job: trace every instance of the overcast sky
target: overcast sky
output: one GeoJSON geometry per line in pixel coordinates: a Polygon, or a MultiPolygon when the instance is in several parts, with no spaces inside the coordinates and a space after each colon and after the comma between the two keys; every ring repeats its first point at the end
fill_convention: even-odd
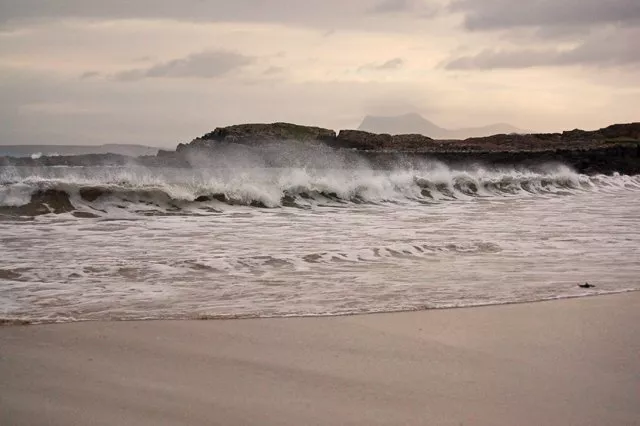
{"type": "Polygon", "coordinates": [[[356,128],[365,114],[390,115],[417,112],[441,126],[455,128],[506,122],[527,130],[555,131],[577,127],[591,129],[617,122],[640,121],[640,0],[317,0],[0,0],[0,144],[55,143],[83,144],[134,143],[171,147],[221,126],[240,123],[285,121],[334,128],[356,128]]]}

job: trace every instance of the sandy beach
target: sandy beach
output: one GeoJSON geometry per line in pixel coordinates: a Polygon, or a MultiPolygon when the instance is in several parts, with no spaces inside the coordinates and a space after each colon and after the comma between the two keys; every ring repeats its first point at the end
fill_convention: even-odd
{"type": "Polygon", "coordinates": [[[10,425],[472,425],[640,425],[640,292],[616,295],[515,305],[345,317],[202,321],[96,322],[32,326],[0,327],[0,425],[10,425]]]}

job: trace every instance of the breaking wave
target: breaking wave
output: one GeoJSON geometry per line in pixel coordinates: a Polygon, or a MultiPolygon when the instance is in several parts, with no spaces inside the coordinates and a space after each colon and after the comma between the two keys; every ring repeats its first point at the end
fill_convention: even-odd
{"type": "Polygon", "coordinates": [[[100,167],[0,168],[0,215],[33,216],[40,214],[73,212],[80,216],[101,216],[115,209],[123,209],[139,214],[187,214],[219,212],[232,205],[266,208],[290,207],[310,209],[316,206],[340,206],[352,204],[417,203],[424,204],[489,197],[522,196],[540,194],[568,194],[580,191],[603,190],[621,188],[640,188],[640,176],[608,175],[589,176],[577,174],[565,166],[557,165],[535,170],[509,168],[499,169],[472,167],[465,169],[452,169],[437,162],[419,167],[393,170],[349,169],[278,168],[200,169],[151,169],[139,167],[100,167]]]}

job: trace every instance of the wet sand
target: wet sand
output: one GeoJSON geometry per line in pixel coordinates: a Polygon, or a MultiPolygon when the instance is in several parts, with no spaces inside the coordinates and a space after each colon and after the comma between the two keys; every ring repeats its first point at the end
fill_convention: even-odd
{"type": "Polygon", "coordinates": [[[346,317],[202,321],[102,322],[50,325],[0,327],[0,425],[452,425],[640,425],[640,292],[617,295],[516,305],[346,317]]]}

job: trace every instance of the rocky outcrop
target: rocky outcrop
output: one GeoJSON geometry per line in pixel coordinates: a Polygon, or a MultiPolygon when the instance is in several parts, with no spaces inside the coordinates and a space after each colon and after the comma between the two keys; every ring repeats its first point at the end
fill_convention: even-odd
{"type": "Polygon", "coordinates": [[[33,167],[48,166],[97,166],[101,165],[114,166],[122,166],[135,161],[135,157],[130,157],[117,154],[89,154],[85,155],[59,156],[43,156],[38,158],[24,157],[0,157],[0,166],[5,165],[33,167]]]}
{"type": "Polygon", "coordinates": [[[515,166],[520,167],[535,168],[554,163],[567,165],[580,173],[589,174],[610,174],[614,172],[630,175],[640,174],[640,142],[633,144],[613,144],[599,148],[583,149],[554,149],[531,151],[448,151],[415,153],[410,155],[391,152],[369,152],[359,154],[366,158],[377,167],[386,168],[399,164],[410,164],[415,161],[426,160],[436,160],[450,165],[463,167],[469,164],[481,164],[486,166],[505,167],[515,166]]]}
{"type": "Polygon", "coordinates": [[[488,151],[541,151],[563,149],[588,149],[605,148],[611,145],[640,142],[640,123],[630,123],[628,124],[618,124],[594,131],[587,131],[576,129],[559,133],[541,133],[520,135],[516,134],[505,134],[479,138],[473,138],[462,141],[446,141],[451,148],[457,148],[463,150],[488,151]]]}
{"type": "Polygon", "coordinates": [[[271,124],[247,124],[218,128],[186,145],[182,144],[178,145],[176,152],[181,152],[189,150],[198,150],[211,148],[217,142],[235,143],[236,144],[256,146],[268,143],[281,142],[301,142],[314,144],[323,143],[331,143],[336,139],[336,135],[335,131],[318,127],[313,127],[297,125],[288,123],[275,123],[271,124]]]}
{"type": "Polygon", "coordinates": [[[432,149],[437,149],[438,146],[432,138],[418,134],[401,134],[392,136],[392,140],[391,144],[387,149],[402,151],[418,151],[432,149]]]}
{"type": "Polygon", "coordinates": [[[619,139],[624,138],[636,140],[640,140],[640,121],[635,123],[621,124],[615,124],[602,129],[599,132],[606,138],[614,139],[618,138],[619,139]]]}
{"type": "MultiPolygon", "coordinates": [[[[396,135],[372,133],[360,130],[341,130],[337,136],[333,130],[283,123],[272,124],[249,124],[219,128],[187,144],[180,144],[176,151],[183,153],[215,148],[221,143],[239,144],[252,147],[258,147],[275,142],[298,142],[316,144],[320,143],[336,148],[363,151],[434,152],[448,152],[471,151],[479,152],[510,151],[541,151],[563,149],[589,149],[606,147],[611,144],[640,141],[640,123],[619,124],[595,131],[572,130],[561,133],[533,134],[501,134],[485,137],[460,140],[435,140],[419,134],[404,134],[396,135]]],[[[169,152],[161,151],[158,156],[166,158],[170,156],[169,152]]]]}
{"type": "MultiPolygon", "coordinates": [[[[44,157],[36,159],[24,158],[0,157],[0,165],[25,166],[82,166],[139,164],[148,167],[208,167],[207,159],[215,158],[220,147],[225,150],[214,167],[222,167],[234,163],[234,159],[259,158],[264,167],[280,167],[284,158],[288,166],[294,167],[324,150],[337,149],[345,161],[341,166],[358,163],[358,159],[364,158],[375,167],[385,167],[414,159],[436,159],[449,163],[479,162],[491,165],[528,165],[549,162],[563,162],[584,173],[609,173],[617,171],[628,174],[640,174],[640,123],[617,124],[595,131],[572,130],[560,133],[518,134],[503,134],[463,140],[435,140],[419,134],[404,134],[400,135],[378,134],[357,130],[343,130],[336,134],[333,130],[282,123],[268,124],[249,124],[219,128],[187,144],[180,144],[176,151],[161,150],[158,155],[133,158],[109,154],[95,155],[44,157]],[[293,150],[269,149],[282,144],[300,147],[307,145],[318,148],[318,152],[305,149],[293,150]]],[[[97,195],[86,193],[84,198],[92,198],[97,195]]],[[[331,167],[336,165],[327,163],[324,167],[331,167]]]]}
{"type": "Polygon", "coordinates": [[[331,145],[338,148],[365,150],[382,150],[391,145],[392,140],[392,136],[388,134],[378,134],[357,130],[342,130],[339,133],[335,141],[331,141],[331,145]]]}
{"type": "Polygon", "coordinates": [[[386,151],[390,150],[399,151],[419,151],[426,150],[432,147],[434,141],[430,138],[419,134],[403,134],[399,135],[379,134],[372,133],[359,130],[341,130],[332,146],[340,148],[354,149],[368,151],[373,151],[377,150],[386,151]]]}
{"type": "MultiPolygon", "coordinates": [[[[211,132],[194,140],[188,144],[179,144],[175,152],[184,153],[214,149],[222,144],[236,144],[254,147],[258,147],[279,142],[297,142],[314,145],[322,144],[334,148],[359,150],[363,151],[380,150],[427,150],[429,144],[433,143],[433,139],[422,135],[414,134],[393,135],[385,134],[378,134],[357,130],[341,130],[338,135],[333,130],[316,127],[303,126],[286,123],[275,123],[271,124],[249,124],[218,128],[211,132]]],[[[169,157],[172,153],[165,151],[160,151],[158,157],[169,157]]]]}
{"type": "Polygon", "coordinates": [[[140,145],[126,144],[83,145],[32,145],[24,144],[22,145],[0,145],[0,156],[24,157],[61,156],[74,156],[96,154],[112,154],[135,157],[146,155],[156,155],[158,152],[158,148],[140,145]]]}

